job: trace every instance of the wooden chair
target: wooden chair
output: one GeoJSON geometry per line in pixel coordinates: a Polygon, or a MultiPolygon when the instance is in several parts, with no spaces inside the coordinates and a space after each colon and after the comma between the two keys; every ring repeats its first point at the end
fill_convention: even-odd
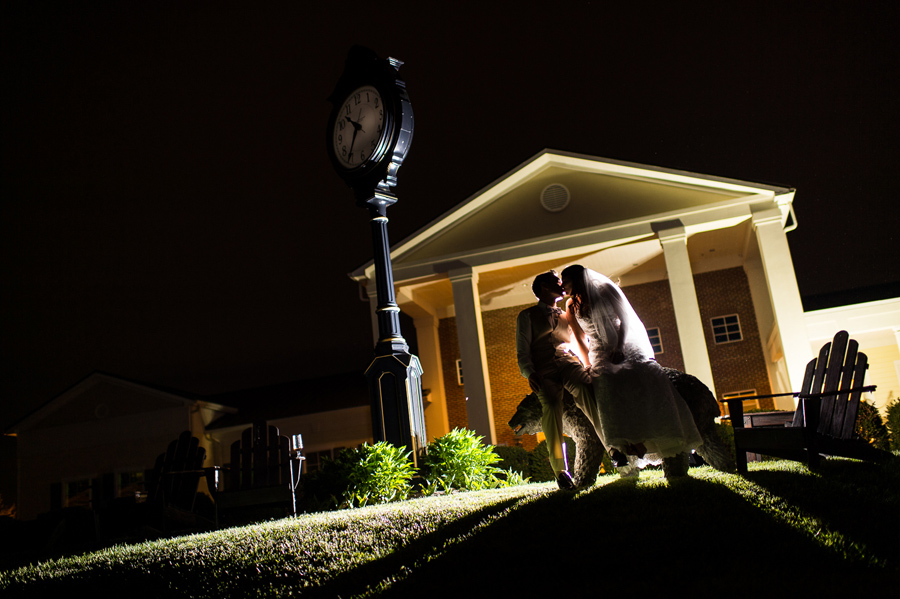
{"type": "Polygon", "coordinates": [[[807,366],[801,391],[785,395],[799,396],[799,404],[788,426],[746,428],[742,402],[750,398],[737,398],[726,400],[734,429],[737,469],[742,474],[747,473],[747,451],[790,460],[805,462],[814,470],[822,456],[839,456],[871,461],[882,461],[894,457],[890,453],[877,449],[855,434],[856,422],[860,399],[863,392],[873,391],[876,387],[863,385],[865,372],[868,367],[866,354],[858,351],[858,343],[850,338],[846,331],[839,331],[831,342],[825,344],[816,357],[807,366]]]}
{"type": "Polygon", "coordinates": [[[195,504],[199,482],[205,473],[203,466],[206,453],[204,448],[199,446],[199,440],[188,431],[183,431],[179,437],[168,445],[166,452],[157,457],[154,468],[147,473],[147,481],[148,503],[156,507],[161,515],[161,526],[164,531],[174,528],[204,526],[203,519],[196,513],[195,504]]]}
{"type": "Polygon", "coordinates": [[[224,482],[219,478],[219,468],[208,473],[209,486],[214,492],[217,522],[220,513],[238,510],[284,516],[294,515],[296,511],[296,493],[300,477],[303,457],[301,435],[284,436],[280,434],[278,428],[260,420],[243,431],[241,439],[231,445],[231,464],[225,471],[224,482]],[[224,483],[224,490],[218,489],[224,483]]]}

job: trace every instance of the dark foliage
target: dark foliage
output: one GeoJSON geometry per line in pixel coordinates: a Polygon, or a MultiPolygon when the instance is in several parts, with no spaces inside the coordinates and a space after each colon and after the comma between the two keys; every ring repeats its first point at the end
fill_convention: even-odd
{"type": "Polygon", "coordinates": [[[878,410],[875,406],[865,401],[861,401],[859,407],[856,425],[856,432],[860,437],[879,449],[890,451],[890,436],[878,410]]]}
{"type": "Polygon", "coordinates": [[[891,444],[892,451],[900,451],[900,398],[895,398],[888,402],[886,424],[890,434],[891,444]]]}
{"type": "Polygon", "coordinates": [[[500,458],[500,462],[496,463],[496,467],[502,470],[512,470],[518,472],[524,477],[530,477],[530,454],[525,448],[514,446],[494,446],[493,450],[500,458]]]}

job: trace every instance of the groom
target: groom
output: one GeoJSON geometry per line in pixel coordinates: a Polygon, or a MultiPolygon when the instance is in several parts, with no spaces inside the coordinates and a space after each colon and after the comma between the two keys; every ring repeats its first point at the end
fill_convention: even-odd
{"type": "Polygon", "coordinates": [[[538,300],[537,304],[520,312],[517,318],[516,345],[518,365],[521,373],[537,396],[542,406],[542,426],[546,439],[550,462],[560,489],[574,489],[574,482],[568,470],[562,432],[563,398],[566,391],[570,392],[577,400],[581,393],[589,392],[585,386],[562,382],[571,378],[562,376],[563,369],[572,368],[584,373],[580,362],[573,355],[567,358],[558,354],[557,349],[559,345],[571,341],[565,314],[556,305],[564,293],[557,271],[549,271],[536,276],[531,289],[538,300]]]}

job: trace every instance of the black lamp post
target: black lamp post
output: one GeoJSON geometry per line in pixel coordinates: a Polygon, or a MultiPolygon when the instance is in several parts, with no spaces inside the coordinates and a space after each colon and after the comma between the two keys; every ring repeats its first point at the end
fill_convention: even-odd
{"type": "Polygon", "coordinates": [[[370,50],[355,45],[349,53],[343,74],[329,99],[334,105],[327,129],[327,149],[335,170],[353,190],[358,204],[368,209],[372,225],[379,339],[375,347],[375,357],[366,371],[370,394],[374,439],[409,448],[416,462],[426,443],[421,384],[422,369],[417,357],[409,353],[409,347],[400,330],[399,311],[395,298],[387,228],[387,208],[398,201],[393,189],[397,182],[397,171],[408,153],[413,135],[413,113],[403,80],[397,74],[402,62],[395,59],[380,59],[370,50]]]}

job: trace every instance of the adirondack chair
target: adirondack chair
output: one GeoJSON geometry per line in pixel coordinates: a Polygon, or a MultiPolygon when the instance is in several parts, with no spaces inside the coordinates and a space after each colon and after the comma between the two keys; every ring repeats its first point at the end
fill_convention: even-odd
{"type": "Polygon", "coordinates": [[[166,532],[181,530],[205,530],[212,527],[212,521],[200,513],[196,503],[199,481],[206,474],[203,465],[206,453],[205,448],[199,446],[198,438],[192,436],[190,431],[183,431],[178,438],[169,444],[166,451],[157,457],[154,468],[147,472],[147,485],[149,514],[154,526],[166,532]]]}
{"type": "Polygon", "coordinates": [[[871,461],[882,461],[892,458],[892,454],[875,448],[855,434],[856,419],[862,392],[873,391],[876,387],[863,385],[865,372],[868,367],[866,354],[858,351],[858,343],[850,338],[846,331],[839,331],[831,342],[824,344],[817,357],[808,363],[800,392],[785,394],[799,397],[799,404],[789,425],[778,427],[760,427],[746,428],[742,402],[751,398],[743,397],[726,400],[734,429],[737,469],[742,474],[747,473],[747,451],[790,460],[806,462],[811,469],[816,469],[822,456],[839,456],[871,461]]]}
{"type": "Polygon", "coordinates": [[[191,435],[190,431],[183,431],[179,437],[168,445],[167,451],[157,457],[154,469],[148,473],[148,498],[150,502],[155,502],[189,511],[193,508],[200,478],[204,475],[203,464],[205,457],[205,448],[199,446],[199,440],[191,435]]]}
{"type": "Polygon", "coordinates": [[[265,421],[259,421],[243,431],[241,439],[231,445],[231,464],[224,472],[224,481],[220,480],[217,472],[209,487],[215,491],[214,496],[218,521],[219,514],[240,510],[250,513],[288,516],[296,514],[296,494],[303,460],[301,435],[282,436],[276,426],[268,426],[265,421]],[[218,489],[224,482],[224,490],[218,489]]]}

